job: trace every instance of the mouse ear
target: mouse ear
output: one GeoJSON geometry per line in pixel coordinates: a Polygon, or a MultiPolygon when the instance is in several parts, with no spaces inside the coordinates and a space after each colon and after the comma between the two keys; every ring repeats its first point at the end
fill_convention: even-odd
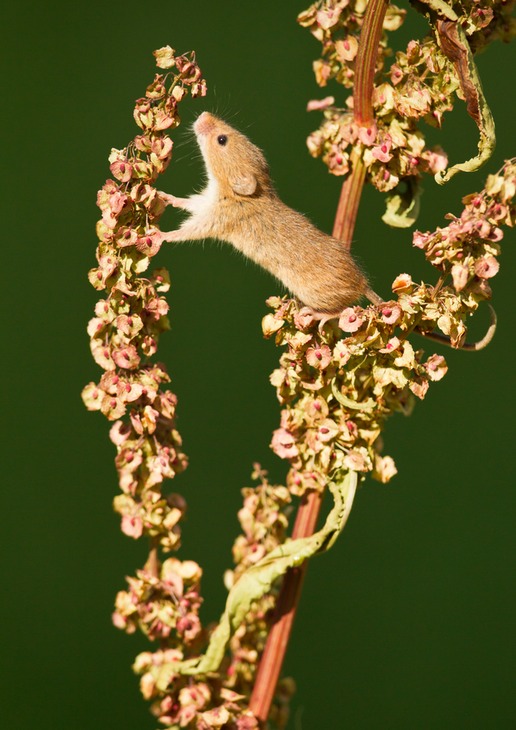
{"type": "Polygon", "coordinates": [[[257,185],[257,178],[251,173],[245,173],[238,173],[229,179],[230,184],[234,192],[239,195],[246,196],[251,196],[256,191],[257,185]]]}

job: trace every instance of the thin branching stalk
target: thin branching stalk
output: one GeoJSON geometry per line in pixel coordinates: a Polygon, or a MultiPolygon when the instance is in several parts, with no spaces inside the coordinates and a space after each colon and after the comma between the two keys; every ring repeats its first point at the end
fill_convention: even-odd
{"type": "Polygon", "coordinates": [[[388,0],[370,0],[367,6],[361,31],[355,70],[353,99],[354,119],[358,125],[367,126],[373,123],[374,115],[372,101],[376,63],[385,15],[389,4],[388,0]]]}
{"type": "MultiPolygon", "coordinates": [[[[235,568],[224,575],[229,594],[220,622],[211,630],[200,622],[202,568],[195,562],[165,555],[178,550],[186,504],[180,494],[166,490],[167,483],[188,465],[175,424],[177,397],[169,390],[166,366],[153,362],[160,334],[168,328],[166,293],[171,285],[167,270],[150,265],[166,239],[158,225],[168,197],[154,186],[172,158],[173,139],[167,134],[179,124],[177,105],[185,95],[204,96],[207,88],[193,52],[179,55],[168,45],[154,52],[159,71],[133,109],[139,132],[124,149],[112,149],[109,159],[111,175],[96,197],[99,208],[97,264],[89,273],[90,284],[103,294],[88,325],[93,359],[104,371],[98,383],[90,382],[82,392],[85,406],[111,420],[110,438],[117,450],[116,464],[121,492],[113,500],[124,534],[132,538],[150,538],[150,552],[143,568],[127,579],[127,589],[117,592],[113,624],[130,635],[138,629],[160,648],[138,654],[133,666],[154,715],[162,726],[256,730],[269,722],[280,730],[288,722],[288,702],[296,687],[289,677],[278,682],[310,556],[329,549],[346,524],[358,483],[367,473],[385,485],[398,472],[393,458],[383,453],[381,434],[386,419],[395,413],[407,413],[448,370],[444,356],[414,349],[408,337],[415,328],[432,337],[444,332],[453,348],[464,346],[467,318],[492,295],[491,280],[498,272],[502,225],[515,226],[516,160],[508,160],[497,174],[489,175],[483,190],[463,198],[463,211],[432,232],[414,231],[412,243],[440,273],[439,285],[416,284],[408,273],[399,274],[391,284],[393,298],[379,306],[345,306],[331,328],[323,326],[310,309],[291,298],[272,296],[266,301],[273,311],[262,319],[263,334],[286,348],[271,378],[282,407],[280,426],[273,433],[271,447],[276,455],[291,462],[285,485],[272,485],[258,463],[251,476],[258,484],[242,490],[243,506],[237,515],[242,529],[232,546],[235,568]],[[292,496],[302,497],[289,542],[287,515],[292,496]],[[326,486],[334,501],[321,527],[317,525],[326,486]],[[273,616],[263,652],[267,616],[273,616]],[[278,579],[284,580],[275,606],[278,579]]],[[[332,96],[310,102],[309,109],[323,111],[323,123],[306,140],[311,155],[322,158],[332,175],[346,175],[336,214],[333,235],[350,248],[365,179],[386,196],[385,224],[406,229],[417,219],[420,177],[431,172],[440,184],[459,170],[475,170],[494,146],[494,131],[472,54],[497,37],[507,41],[515,32],[508,17],[515,0],[490,0],[489,14],[467,5],[458,15],[445,4],[425,0],[433,34],[397,53],[394,64],[383,70],[390,52],[383,31],[398,29],[407,12],[383,0],[369,0],[367,6],[318,0],[297,18],[323,44],[322,57],[313,63],[317,82],[322,88],[332,79],[354,92],[353,103],[338,108],[332,96]],[[449,168],[445,150],[427,146],[417,120],[441,124],[442,116],[453,108],[456,91],[479,126],[479,155],[449,168]]],[[[488,337],[476,344],[484,347],[492,336],[495,317],[488,337]]]]}
{"type": "MultiPolygon", "coordinates": [[[[354,120],[359,126],[367,126],[373,123],[374,119],[372,100],[376,62],[385,14],[388,6],[388,0],[370,0],[366,10],[357,55],[353,100],[354,120]]],[[[343,183],[332,235],[342,241],[347,249],[351,247],[353,234],[366,173],[366,169],[361,156],[354,150],[350,158],[351,172],[343,183]]]]}
{"type": "MultiPolygon", "coordinates": [[[[301,566],[289,570],[285,577],[275,610],[272,625],[260,663],[250,702],[250,709],[260,722],[265,722],[268,716],[286,651],[297,607],[300,597],[308,563],[306,560],[301,566]]],[[[313,490],[306,493],[298,510],[292,535],[293,539],[304,538],[314,533],[316,526],[322,500],[322,493],[313,490]]]]}
{"type": "MultiPolygon", "coordinates": [[[[284,579],[273,618],[273,622],[260,663],[250,703],[250,709],[260,722],[264,723],[267,719],[286,652],[295,615],[300,598],[307,567],[306,561],[302,566],[289,570],[284,579]]],[[[355,120],[362,125],[373,122],[372,94],[376,62],[383,23],[388,4],[388,0],[371,0],[367,8],[361,33],[357,57],[354,97],[355,120]]],[[[351,172],[344,183],[335,218],[333,235],[343,241],[346,246],[350,247],[365,177],[365,168],[359,155],[353,153],[351,172]]],[[[299,507],[292,535],[294,539],[311,535],[315,531],[322,501],[322,493],[310,491],[299,507]]]]}
{"type": "Polygon", "coordinates": [[[366,169],[360,156],[354,151],[351,155],[350,163],[352,167],[351,173],[347,177],[343,184],[340,197],[332,234],[336,238],[342,241],[347,250],[351,247],[353,235],[366,173],[366,169]]]}

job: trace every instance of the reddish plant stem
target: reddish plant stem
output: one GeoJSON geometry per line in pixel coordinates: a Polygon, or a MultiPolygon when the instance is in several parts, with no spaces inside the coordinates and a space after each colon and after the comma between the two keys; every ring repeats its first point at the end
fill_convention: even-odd
{"type": "Polygon", "coordinates": [[[372,101],[374,86],[374,81],[379,44],[381,39],[383,24],[389,0],[369,0],[364,17],[356,59],[353,97],[354,121],[361,126],[368,126],[374,122],[374,114],[372,101]]]}
{"type": "Polygon", "coordinates": [[[360,155],[353,150],[350,158],[351,168],[351,172],[347,177],[343,184],[336,214],[332,233],[333,237],[339,239],[348,250],[351,247],[353,234],[366,173],[365,166],[360,155]]]}
{"type": "MultiPolygon", "coordinates": [[[[374,122],[374,114],[372,101],[376,63],[385,15],[388,5],[388,0],[370,0],[366,9],[359,44],[355,69],[354,90],[353,98],[354,120],[359,126],[368,126],[374,122]]],[[[332,235],[343,242],[346,248],[350,248],[366,173],[365,166],[361,156],[354,148],[350,160],[351,172],[347,177],[343,184],[332,235]]]]}
{"type": "MultiPolygon", "coordinates": [[[[288,570],[284,579],[273,617],[272,624],[260,662],[249,707],[262,726],[267,720],[286,651],[308,564],[306,560],[301,566],[288,570]]],[[[364,126],[374,121],[372,99],[376,62],[383,23],[389,0],[370,0],[366,10],[359,42],[355,72],[354,103],[354,116],[357,123],[364,126]]],[[[365,167],[358,152],[353,151],[351,158],[351,171],[343,186],[334,223],[333,236],[343,241],[346,246],[350,247],[365,177],[365,167]]],[[[310,490],[305,495],[298,509],[292,535],[293,539],[308,537],[315,531],[322,502],[322,493],[310,490]]]]}
{"type": "Polygon", "coordinates": [[[159,560],[158,553],[158,545],[156,539],[151,538],[150,545],[150,549],[148,557],[146,562],[144,568],[151,576],[158,578],[161,565],[159,560]]]}
{"type": "MultiPolygon", "coordinates": [[[[288,570],[285,576],[274,614],[272,626],[268,636],[257,674],[250,702],[250,709],[262,724],[267,720],[289,639],[306,572],[309,561],[305,561],[301,566],[288,570]]],[[[306,537],[314,533],[320,509],[322,498],[322,492],[308,491],[302,501],[298,510],[292,535],[293,539],[306,537]]]]}

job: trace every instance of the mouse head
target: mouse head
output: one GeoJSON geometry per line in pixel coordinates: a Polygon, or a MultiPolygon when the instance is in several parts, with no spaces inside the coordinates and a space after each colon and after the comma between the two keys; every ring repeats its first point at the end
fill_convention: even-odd
{"type": "Polygon", "coordinates": [[[268,166],[261,150],[251,143],[246,136],[239,132],[223,121],[208,112],[203,112],[198,118],[193,126],[206,166],[209,177],[214,180],[227,192],[237,196],[248,197],[252,196],[256,197],[271,188],[268,166]]]}

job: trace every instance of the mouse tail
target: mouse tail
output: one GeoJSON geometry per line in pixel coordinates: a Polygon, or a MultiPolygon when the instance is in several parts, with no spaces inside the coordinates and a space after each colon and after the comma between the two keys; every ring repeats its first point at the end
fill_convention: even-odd
{"type": "MultiPolygon", "coordinates": [[[[490,344],[495,334],[497,326],[497,316],[495,311],[491,304],[488,304],[490,312],[490,323],[486,333],[480,340],[470,343],[466,342],[457,349],[476,352],[482,350],[490,344]]],[[[449,337],[438,333],[428,332],[421,332],[416,328],[416,332],[426,338],[439,342],[448,346],[452,347],[449,337]]],[[[382,305],[385,301],[369,287],[363,292],[369,302],[376,306],[382,305]]]]}
{"type": "MultiPolygon", "coordinates": [[[[491,304],[488,304],[490,311],[490,324],[485,335],[478,341],[470,343],[467,342],[455,349],[470,351],[480,351],[489,345],[495,335],[497,324],[497,316],[495,311],[491,304]]],[[[452,346],[450,340],[447,336],[436,333],[427,333],[417,332],[427,338],[441,343],[451,347],[452,346]]]]}
{"type": "Polygon", "coordinates": [[[365,297],[368,299],[371,304],[379,306],[386,301],[377,294],[369,286],[364,292],[365,297]]]}

